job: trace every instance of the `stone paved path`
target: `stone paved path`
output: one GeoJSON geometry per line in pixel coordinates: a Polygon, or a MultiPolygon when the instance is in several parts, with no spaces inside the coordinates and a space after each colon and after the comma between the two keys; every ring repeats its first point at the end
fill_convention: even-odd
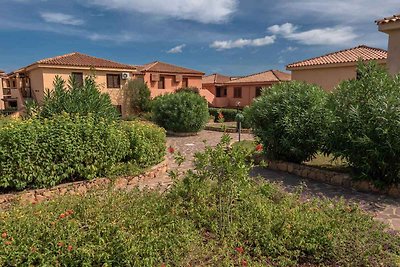
{"type": "MultiPolygon", "coordinates": [[[[385,196],[358,192],[354,190],[326,184],[316,181],[305,179],[288,173],[270,170],[262,168],[255,168],[251,173],[255,176],[260,175],[269,181],[279,183],[289,192],[293,190],[298,186],[305,185],[304,194],[310,197],[314,197],[343,198],[348,201],[359,204],[365,210],[373,214],[376,219],[389,224],[394,229],[400,231],[400,200],[395,199],[385,196]]],[[[208,145],[214,146],[218,143],[223,133],[208,131],[202,131],[199,135],[190,137],[168,137],[167,144],[183,154],[186,158],[185,163],[181,166],[181,170],[185,170],[191,167],[194,152],[203,150],[205,146],[202,140],[206,140],[208,145]]],[[[168,178],[164,177],[154,181],[154,185],[159,183],[165,186],[171,183],[168,178]]],[[[178,167],[173,162],[172,156],[168,154],[170,168],[174,168],[178,167]]],[[[242,134],[242,140],[250,140],[254,137],[248,134],[242,134]]],[[[237,139],[237,134],[230,134],[235,142],[237,139]]]]}

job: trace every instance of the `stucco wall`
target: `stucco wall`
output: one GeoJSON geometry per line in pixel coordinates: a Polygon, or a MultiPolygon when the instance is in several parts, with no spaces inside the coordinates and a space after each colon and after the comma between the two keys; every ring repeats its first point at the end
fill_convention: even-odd
{"type": "MultiPolygon", "coordinates": [[[[162,94],[168,93],[172,93],[177,89],[182,88],[183,80],[179,82],[175,82],[175,75],[165,74],[160,74],[160,77],[164,77],[165,79],[165,86],[164,84],[165,89],[158,89],[158,82],[156,81],[151,81],[151,72],[146,72],[144,76],[144,80],[147,84],[150,89],[152,98],[162,94]]],[[[188,78],[188,86],[191,87],[195,87],[199,89],[203,88],[202,87],[202,76],[189,76],[183,75],[183,78],[188,78]]]]}
{"type": "MultiPolygon", "coordinates": [[[[57,74],[58,75],[67,82],[72,72],[82,72],[85,77],[92,74],[91,70],[68,69],[48,68],[40,68],[29,72],[29,76],[31,80],[31,84],[38,102],[42,103],[45,90],[49,89],[52,90],[53,88],[53,82],[57,74]]],[[[127,114],[127,105],[124,101],[122,88],[127,82],[127,80],[121,80],[121,87],[118,89],[111,88],[107,88],[106,74],[120,74],[124,71],[110,71],[96,70],[96,81],[100,88],[101,92],[109,94],[113,105],[122,105],[122,114],[127,114]]]]}
{"type": "Polygon", "coordinates": [[[5,108],[4,103],[4,101],[2,100],[4,96],[3,95],[3,81],[1,77],[0,78],[0,110],[3,110],[5,108]]]}
{"type": "Polygon", "coordinates": [[[389,34],[388,55],[388,61],[387,61],[389,72],[393,74],[397,74],[400,73],[400,24],[397,30],[390,31],[389,34]]]}
{"type": "Polygon", "coordinates": [[[229,100],[229,106],[231,107],[235,107],[239,101],[241,107],[247,106],[251,104],[256,96],[256,88],[259,87],[263,87],[261,88],[268,87],[269,87],[273,84],[269,83],[263,83],[265,84],[244,85],[231,85],[227,86],[227,97],[229,100]],[[236,88],[237,87],[241,87],[242,89],[242,97],[240,98],[234,98],[234,88],[236,88]]]}
{"type": "Polygon", "coordinates": [[[342,81],[356,78],[356,66],[346,66],[348,67],[325,68],[320,68],[300,70],[292,70],[292,80],[302,81],[313,84],[317,84],[327,91],[331,91],[342,81]]]}

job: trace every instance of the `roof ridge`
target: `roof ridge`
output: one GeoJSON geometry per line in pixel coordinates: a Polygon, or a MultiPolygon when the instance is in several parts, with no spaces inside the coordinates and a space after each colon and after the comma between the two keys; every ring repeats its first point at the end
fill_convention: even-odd
{"type": "Polygon", "coordinates": [[[270,70],[263,71],[256,73],[243,76],[242,76],[239,78],[235,79],[235,81],[245,78],[261,74],[269,72],[273,71],[271,70],[273,69],[268,69],[270,70]]]}
{"type": "Polygon", "coordinates": [[[328,53],[318,56],[307,59],[294,62],[286,66],[287,68],[304,62],[311,61],[317,59],[334,55],[345,52],[357,49],[358,48],[363,48],[380,51],[383,52],[387,52],[386,50],[378,48],[368,46],[363,44],[355,47],[344,49],[337,51],[328,53]]]}
{"type": "Polygon", "coordinates": [[[60,55],[52,57],[46,58],[36,61],[36,63],[41,63],[45,61],[59,59],[59,58],[63,58],[69,56],[71,56],[75,54],[81,54],[78,52],[70,52],[72,53],[63,54],[65,55],[60,55]]]}

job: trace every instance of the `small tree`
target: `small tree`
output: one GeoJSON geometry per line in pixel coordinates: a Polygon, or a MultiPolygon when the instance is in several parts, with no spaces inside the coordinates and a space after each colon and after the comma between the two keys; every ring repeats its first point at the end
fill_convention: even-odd
{"type": "Polygon", "coordinates": [[[199,89],[196,87],[184,87],[176,89],[175,93],[176,91],[176,93],[183,92],[192,92],[198,94],[199,94],[199,89]]]}
{"type": "Polygon", "coordinates": [[[337,157],[342,157],[346,159],[360,178],[368,178],[382,184],[396,183],[400,182],[400,85],[400,76],[393,77],[384,69],[380,67],[375,63],[370,63],[365,65],[360,63],[358,67],[358,79],[346,81],[339,85],[329,99],[329,107],[334,116],[334,120],[331,124],[330,131],[326,140],[326,151],[333,154],[337,157]]]}
{"type": "Polygon", "coordinates": [[[132,108],[135,113],[149,112],[151,108],[150,103],[151,105],[151,92],[149,88],[146,83],[141,80],[137,79],[133,80],[130,80],[127,84],[125,90],[125,97],[128,103],[132,108]]]}
{"type": "Polygon", "coordinates": [[[65,113],[72,114],[86,115],[91,114],[95,117],[99,117],[114,120],[118,119],[118,114],[110,99],[109,95],[105,93],[101,93],[99,88],[95,81],[94,76],[89,76],[85,78],[83,84],[79,84],[74,77],[71,75],[67,84],[60,76],[56,76],[53,85],[54,89],[52,91],[48,90],[47,91],[44,98],[44,102],[39,115],[41,117],[52,117],[53,115],[65,113]]]}

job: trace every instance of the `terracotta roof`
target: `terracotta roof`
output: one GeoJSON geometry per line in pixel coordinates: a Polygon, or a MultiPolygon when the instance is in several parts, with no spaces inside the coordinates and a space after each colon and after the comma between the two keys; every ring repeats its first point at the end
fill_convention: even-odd
{"type": "Polygon", "coordinates": [[[400,14],[398,14],[387,18],[385,18],[378,20],[375,21],[378,25],[385,24],[398,21],[400,20],[400,14]]]}
{"type": "Polygon", "coordinates": [[[231,77],[226,76],[216,73],[214,74],[213,74],[206,76],[203,77],[202,82],[204,84],[219,84],[227,82],[231,80],[231,77]]]}
{"type": "Polygon", "coordinates": [[[136,67],[127,64],[123,64],[116,62],[87,55],[77,52],[67,54],[50,58],[43,59],[36,62],[30,65],[38,64],[53,65],[69,66],[90,67],[106,68],[117,69],[125,69],[136,70],[136,67]]]}
{"type": "Polygon", "coordinates": [[[250,75],[246,76],[227,82],[227,84],[240,83],[258,83],[273,82],[286,81],[290,81],[292,76],[288,73],[283,72],[276,70],[269,70],[263,72],[250,75]]]}
{"type": "Polygon", "coordinates": [[[158,61],[156,61],[151,63],[140,66],[137,68],[141,71],[155,72],[168,73],[192,74],[199,75],[204,75],[204,73],[199,71],[170,64],[158,61]]]}
{"type": "Polygon", "coordinates": [[[369,47],[364,45],[356,47],[331,53],[322,56],[316,57],[302,61],[297,62],[287,65],[287,69],[299,67],[314,66],[320,65],[335,64],[344,63],[357,62],[360,58],[363,60],[382,60],[387,59],[387,51],[382,49],[369,47]]]}

